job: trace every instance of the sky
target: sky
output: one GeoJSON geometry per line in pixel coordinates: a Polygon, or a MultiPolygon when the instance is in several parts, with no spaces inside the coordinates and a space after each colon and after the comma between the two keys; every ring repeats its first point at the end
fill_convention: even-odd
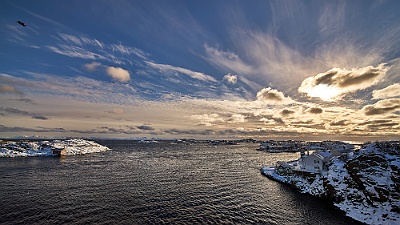
{"type": "Polygon", "coordinates": [[[78,0],[10,0],[0,2],[0,139],[21,136],[60,137],[237,139],[242,138],[269,139],[366,141],[400,139],[400,0],[354,0],[350,1],[284,0],[220,1],[206,0],[137,0],[133,1],[115,0],[82,1],[78,0]],[[22,21],[26,27],[16,22],[22,21]]]}

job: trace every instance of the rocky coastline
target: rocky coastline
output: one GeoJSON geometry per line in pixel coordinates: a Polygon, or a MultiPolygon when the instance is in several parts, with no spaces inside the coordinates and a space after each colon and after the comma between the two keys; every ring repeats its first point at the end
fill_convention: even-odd
{"type": "Polygon", "coordinates": [[[30,157],[35,156],[59,156],[82,155],[86,154],[102,152],[110,150],[108,147],[99,144],[93,141],[86,140],[82,139],[70,139],[68,140],[49,140],[44,141],[22,140],[16,141],[0,140],[0,158],[30,157]]]}
{"type": "Polygon", "coordinates": [[[332,158],[327,165],[327,169],[319,173],[302,173],[298,171],[279,170],[280,165],[261,168],[261,173],[273,180],[291,185],[301,192],[306,193],[329,200],[337,207],[345,212],[347,216],[367,224],[400,224],[400,151],[398,142],[375,142],[367,145],[358,151],[332,158]]]}

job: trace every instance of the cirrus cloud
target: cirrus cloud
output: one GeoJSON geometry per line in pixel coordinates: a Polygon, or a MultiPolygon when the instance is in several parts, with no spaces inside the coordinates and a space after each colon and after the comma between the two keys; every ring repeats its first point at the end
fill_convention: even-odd
{"type": "Polygon", "coordinates": [[[370,66],[362,68],[356,68],[346,69],[334,68],[324,73],[321,73],[315,76],[307,78],[303,81],[301,85],[298,89],[299,92],[307,94],[310,97],[317,97],[325,101],[329,101],[341,98],[343,96],[347,93],[353,92],[364,89],[373,85],[379,82],[382,77],[386,74],[388,68],[385,64],[381,64],[376,67],[370,66]]]}
{"type": "Polygon", "coordinates": [[[148,61],[146,61],[147,65],[151,67],[159,70],[162,72],[176,73],[176,72],[180,73],[185,74],[191,77],[191,78],[203,81],[207,81],[216,82],[216,81],[212,76],[199,72],[198,72],[183,68],[165,64],[161,64],[148,61]]]}
{"type": "Polygon", "coordinates": [[[242,60],[238,55],[230,51],[223,51],[217,48],[212,47],[207,44],[204,45],[204,46],[207,57],[205,59],[211,63],[219,68],[230,71],[234,71],[236,73],[244,74],[252,72],[253,68],[242,60]]]}

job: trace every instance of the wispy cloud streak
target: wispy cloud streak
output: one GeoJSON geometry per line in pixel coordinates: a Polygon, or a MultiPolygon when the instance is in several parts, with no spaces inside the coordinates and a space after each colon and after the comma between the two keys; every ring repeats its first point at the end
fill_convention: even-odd
{"type": "Polygon", "coordinates": [[[176,73],[176,72],[188,75],[189,76],[194,79],[204,81],[213,82],[217,82],[216,79],[211,76],[200,72],[196,72],[188,69],[183,68],[170,65],[154,63],[155,62],[146,61],[147,65],[148,65],[153,68],[160,70],[161,72],[168,73],[176,73]]]}

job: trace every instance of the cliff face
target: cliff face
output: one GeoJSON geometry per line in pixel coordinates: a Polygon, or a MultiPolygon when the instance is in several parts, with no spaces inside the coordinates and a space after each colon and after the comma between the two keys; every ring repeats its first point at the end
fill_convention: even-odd
{"type": "MultiPolygon", "coordinates": [[[[363,192],[367,202],[372,205],[376,202],[385,202],[392,199],[391,198],[399,199],[399,165],[393,164],[382,154],[371,153],[373,154],[362,155],[350,161],[345,165],[351,178],[356,184],[355,188],[363,192]]],[[[398,212],[400,212],[397,206],[393,204],[393,209],[398,212]]]]}
{"type": "Polygon", "coordinates": [[[328,198],[333,201],[335,205],[346,212],[348,216],[368,224],[400,224],[400,151],[398,147],[386,146],[381,143],[373,143],[368,146],[346,160],[342,160],[338,158],[332,160],[327,171],[321,175],[311,179],[306,177],[294,176],[290,178],[292,184],[303,192],[311,194],[316,196],[328,198]]]}

